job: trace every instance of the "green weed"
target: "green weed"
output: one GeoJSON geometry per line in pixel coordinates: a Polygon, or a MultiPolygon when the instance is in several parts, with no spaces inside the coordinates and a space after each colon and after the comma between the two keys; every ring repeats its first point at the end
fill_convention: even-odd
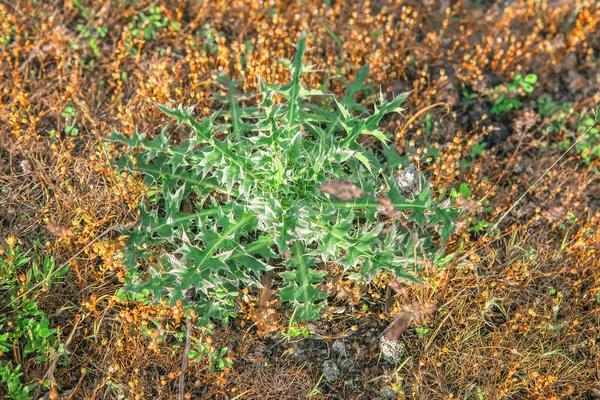
{"type": "Polygon", "coordinates": [[[64,350],[58,340],[59,330],[50,326],[50,322],[44,312],[38,308],[37,296],[55,280],[64,277],[67,271],[66,266],[57,272],[53,257],[48,256],[32,258],[29,251],[23,252],[13,242],[0,258],[0,297],[3,301],[0,305],[0,356],[5,355],[9,356],[8,361],[4,358],[0,359],[0,380],[6,387],[11,399],[29,399],[31,391],[38,386],[37,382],[27,384],[23,382],[22,363],[27,359],[32,359],[38,364],[47,362],[65,354],[64,350]],[[15,354],[20,353],[20,361],[11,357],[13,349],[19,349],[15,354]]]}
{"type": "Polygon", "coordinates": [[[491,111],[494,116],[506,112],[521,108],[522,104],[518,97],[524,93],[527,94],[534,92],[534,85],[537,81],[537,75],[533,74],[530,74],[524,77],[520,74],[516,74],[513,79],[513,81],[505,85],[502,85],[494,89],[494,93],[501,93],[494,101],[491,111]]]}
{"type": "Polygon", "coordinates": [[[299,321],[319,318],[329,296],[319,288],[331,261],[341,265],[352,279],[369,281],[380,271],[392,272],[399,278],[420,282],[415,276],[425,263],[440,264],[445,255],[440,245],[454,232],[458,210],[450,208],[450,200],[438,203],[432,199],[429,183],[388,145],[389,139],[378,127],[382,117],[403,110],[399,107],[409,94],[405,93],[388,102],[382,96],[368,115],[354,99],[366,76],[366,67],[361,70],[343,98],[337,99],[324,91],[307,89],[301,83],[301,75],[311,70],[301,64],[306,42],[302,36],[295,60],[283,62],[291,72],[291,83],[271,84],[260,81],[262,100],[258,107],[241,107],[234,95],[228,96],[229,111],[215,113],[201,122],[192,118],[192,108],[157,106],[165,113],[191,128],[190,136],[179,147],[170,142],[168,125],[152,141],[137,132],[130,139],[116,133],[109,139],[128,144],[127,155],[118,160],[120,168],[141,174],[148,187],[160,194],[160,201],[141,205],[139,225],[130,232],[124,260],[128,270],[126,291],[150,293],[153,302],[167,298],[173,305],[178,300],[195,309],[203,326],[210,326],[212,321],[226,322],[236,315],[236,299],[241,287],[259,288],[261,274],[274,269],[278,271],[284,285],[277,292],[299,321]],[[362,135],[372,135],[381,141],[381,150],[363,147],[357,140],[362,135]],[[406,167],[403,175],[394,176],[398,166],[406,167]],[[284,103],[275,103],[278,97],[285,99],[284,103]]]}
{"type": "MultiPolygon", "coordinates": [[[[10,29],[10,33],[8,34],[0,34],[0,49],[7,49],[9,45],[13,44],[17,35],[17,27],[15,26],[11,26],[10,29]]],[[[0,12],[0,19],[5,18],[2,14],[4,13],[0,12]]]]}
{"type": "Polygon", "coordinates": [[[63,111],[62,116],[65,120],[67,126],[66,126],[64,130],[65,134],[72,136],[77,136],[79,131],[77,127],[76,119],[77,115],[77,111],[74,105],[69,101],[63,111]]]}
{"type": "Polygon", "coordinates": [[[584,164],[590,165],[593,159],[600,157],[600,129],[594,117],[587,113],[585,114],[580,114],[575,122],[576,130],[571,132],[570,138],[566,138],[557,145],[557,148],[562,151],[567,150],[571,145],[571,143],[587,130],[591,127],[581,140],[575,144],[574,149],[575,153],[579,155],[584,164]]]}
{"type": "Polygon", "coordinates": [[[554,144],[553,148],[563,151],[569,149],[572,143],[576,140],[585,132],[588,131],[575,145],[573,149],[574,153],[580,157],[584,164],[590,165],[594,159],[600,157],[600,130],[594,116],[585,110],[581,112],[573,110],[573,104],[568,102],[560,104],[555,102],[548,96],[538,99],[538,114],[544,118],[542,125],[542,130],[549,134],[562,135],[562,140],[554,144]],[[592,128],[587,131],[590,126],[592,128]]]}
{"type": "Polygon", "coordinates": [[[79,0],[72,0],[73,5],[77,8],[78,8],[83,18],[88,19],[90,16],[89,10],[84,5],[83,6],[79,0]]]}
{"type": "MultiPolygon", "coordinates": [[[[218,44],[217,39],[224,34],[222,32],[218,32],[212,27],[208,24],[205,24],[203,29],[201,31],[197,31],[196,35],[204,38],[202,46],[203,50],[209,53],[214,54],[218,49],[218,44]]],[[[250,50],[252,45],[250,41],[250,50]]]]}
{"type": "Polygon", "coordinates": [[[195,343],[193,349],[189,351],[188,357],[198,363],[202,361],[203,357],[207,357],[209,364],[209,370],[212,374],[217,367],[221,371],[233,365],[232,360],[227,356],[228,348],[224,347],[218,350],[218,351],[208,344],[202,341],[195,339],[193,339],[195,343]]]}
{"type": "Polygon", "coordinates": [[[424,338],[429,331],[429,329],[422,327],[417,327],[416,330],[417,333],[420,338],[424,338]]]}
{"type": "Polygon", "coordinates": [[[301,336],[307,339],[310,334],[310,330],[306,327],[300,327],[294,322],[295,312],[290,318],[288,327],[287,332],[282,333],[283,336],[289,339],[295,338],[301,336]]]}
{"type": "MultiPolygon", "coordinates": [[[[153,7],[148,10],[148,13],[142,12],[134,16],[128,27],[132,37],[140,40],[151,41],[157,39],[161,32],[168,27],[172,27],[174,29],[179,29],[179,24],[176,22],[171,22],[168,17],[162,14],[160,7],[153,7]]],[[[130,37],[127,37],[125,43],[126,48],[130,48],[131,54],[138,54],[138,48],[134,47],[130,37]]]]}
{"type": "Polygon", "coordinates": [[[568,114],[572,107],[572,103],[567,102],[560,105],[554,102],[550,96],[545,96],[537,99],[538,106],[537,110],[539,115],[546,118],[552,117],[553,122],[561,124],[560,123],[564,122],[568,114]]]}
{"type": "Polygon", "coordinates": [[[94,67],[95,63],[95,59],[101,58],[100,46],[99,48],[100,41],[106,37],[108,33],[108,26],[97,25],[92,18],[94,11],[84,6],[77,0],[73,0],[73,5],[78,8],[81,16],[87,22],[77,24],[76,28],[79,33],[76,40],[70,40],[69,47],[74,50],[89,50],[91,54],[83,52],[84,57],[81,60],[82,67],[86,69],[94,67]]]}
{"type": "MultiPolygon", "coordinates": [[[[105,38],[108,32],[108,28],[103,26],[99,26],[97,27],[93,26],[89,27],[83,24],[77,24],[77,30],[79,31],[83,38],[88,40],[89,45],[95,58],[99,58],[101,55],[100,51],[98,47],[98,41],[103,38],[105,38]]],[[[73,47],[77,50],[77,45],[73,47]]]]}

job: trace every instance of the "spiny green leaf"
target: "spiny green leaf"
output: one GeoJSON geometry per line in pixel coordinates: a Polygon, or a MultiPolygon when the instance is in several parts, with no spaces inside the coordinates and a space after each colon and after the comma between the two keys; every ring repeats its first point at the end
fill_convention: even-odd
{"type": "Polygon", "coordinates": [[[290,302],[296,306],[296,317],[302,321],[319,318],[319,308],[323,307],[323,304],[316,304],[316,302],[324,299],[328,296],[317,289],[314,285],[322,280],[324,274],[312,271],[310,267],[314,265],[316,261],[315,259],[306,255],[302,243],[296,240],[291,247],[292,256],[286,263],[286,265],[297,267],[295,271],[290,271],[282,273],[282,277],[288,285],[280,291],[280,295],[283,301],[290,302]]]}
{"type": "Polygon", "coordinates": [[[165,113],[191,129],[189,139],[179,146],[170,143],[167,127],[151,141],[136,132],[130,139],[114,134],[110,139],[127,144],[127,155],[119,160],[119,165],[129,171],[140,173],[149,189],[149,201],[142,201],[139,226],[130,231],[125,260],[128,271],[127,288],[146,291],[156,301],[165,296],[171,301],[182,300],[202,315],[201,325],[210,326],[211,319],[225,322],[235,315],[236,297],[242,287],[258,287],[263,272],[276,267],[283,268],[281,298],[295,308],[295,317],[303,320],[317,318],[327,296],[317,288],[326,273],[317,269],[317,261],[341,264],[352,277],[370,280],[380,271],[392,271],[399,277],[419,282],[411,273],[420,269],[426,259],[435,259],[437,234],[445,241],[454,227],[457,213],[432,201],[429,185],[425,180],[421,192],[403,198],[393,175],[396,167],[407,164],[408,160],[395,154],[379,125],[386,114],[402,111],[400,107],[408,94],[404,93],[388,102],[382,96],[372,112],[354,99],[366,86],[367,65],[358,71],[355,81],[347,85],[347,94],[340,101],[324,91],[302,87],[302,74],[312,71],[301,63],[307,40],[302,36],[295,60],[283,62],[291,71],[291,81],[284,84],[270,84],[259,78],[262,101],[257,107],[242,106],[249,97],[241,97],[236,91],[236,83],[223,77],[218,79],[229,92],[220,99],[228,107],[198,121],[192,116],[193,108],[158,106],[165,113]],[[319,190],[327,181],[348,179],[362,190],[362,195],[350,201],[334,199],[319,190]],[[367,134],[381,139],[387,163],[373,149],[366,149],[357,142],[358,136],[367,134]],[[410,215],[410,219],[401,225],[396,220],[410,215]],[[222,136],[229,129],[234,134],[222,136]]]}
{"type": "Polygon", "coordinates": [[[365,156],[365,155],[358,151],[354,153],[354,157],[358,160],[366,167],[370,174],[372,171],[371,165],[369,161],[365,156]]]}

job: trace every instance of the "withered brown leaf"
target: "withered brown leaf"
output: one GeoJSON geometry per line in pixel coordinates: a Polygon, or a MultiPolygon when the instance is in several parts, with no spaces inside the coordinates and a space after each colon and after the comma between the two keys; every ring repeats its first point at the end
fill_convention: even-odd
{"type": "Polygon", "coordinates": [[[458,197],[456,200],[455,204],[459,207],[466,209],[470,214],[474,213],[477,209],[477,204],[470,200],[466,199],[462,197],[458,197]]]}
{"type": "Polygon", "coordinates": [[[397,340],[403,332],[407,329],[411,322],[415,321],[417,322],[429,315],[434,311],[434,307],[428,304],[414,303],[413,304],[403,307],[397,312],[392,323],[386,328],[382,334],[389,340],[397,340]]]}
{"type": "Polygon", "coordinates": [[[64,238],[64,237],[68,236],[69,231],[65,228],[59,225],[49,222],[46,225],[46,229],[53,235],[60,238],[64,238]]]}
{"type": "Polygon", "coordinates": [[[381,195],[376,198],[379,204],[377,207],[378,211],[385,216],[390,219],[396,217],[400,218],[402,214],[399,210],[395,210],[392,201],[386,196],[381,195]]]}
{"type": "Polygon", "coordinates": [[[353,183],[345,179],[340,180],[331,180],[321,185],[319,188],[322,192],[327,193],[339,199],[346,201],[358,198],[364,194],[365,192],[360,188],[353,183]]]}
{"type": "Polygon", "coordinates": [[[560,220],[566,215],[567,211],[566,207],[561,206],[557,206],[552,208],[548,210],[546,210],[541,213],[544,218],[551,222],[555,222],[560,220]]]}

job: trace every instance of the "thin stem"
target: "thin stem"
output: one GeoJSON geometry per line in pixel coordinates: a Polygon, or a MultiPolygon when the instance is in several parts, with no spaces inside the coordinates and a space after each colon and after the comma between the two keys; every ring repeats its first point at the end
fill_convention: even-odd
{"type": "Polygon", "coordinates": [[[179,400],[185,400],[185,374],[188,366],[189,360],[189,355],[191,344],[190,345],[191,337],[192,325],[191,318],[188,316],[186,319],[186,338],[184,351],[181,369],[181,373],[179,381],[179,400]]]}

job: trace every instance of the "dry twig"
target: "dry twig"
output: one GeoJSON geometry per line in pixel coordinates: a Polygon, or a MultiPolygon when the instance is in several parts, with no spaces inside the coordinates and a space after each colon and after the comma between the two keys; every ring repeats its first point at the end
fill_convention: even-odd
{"type": "Polygon", "coordinates": [[[186,339],[183,357],[181,369],[181,374],[179,380],[179,400],[185,400],[185,374],[188,366],[189,360],[189,353],[191,345],[190,342],[191,341],[192,323],[191,318],[188,316],[186,319],[186,339]]]}

